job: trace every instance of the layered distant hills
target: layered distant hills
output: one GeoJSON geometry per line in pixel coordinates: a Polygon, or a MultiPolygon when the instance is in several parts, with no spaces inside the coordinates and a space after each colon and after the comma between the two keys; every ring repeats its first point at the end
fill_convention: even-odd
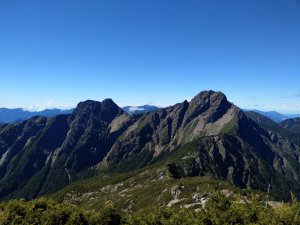
{"type": "Polygon", "coordinates": [[[300,117],[300,114],[282,114],[275,111],[263,111],[257,110],[253,109],[255,110],[244,110],[247,111],[252,111],[262,115],[268,118],[269,118],[275,122],[279,123],[285,120],[300,117]]]}
{"type": "Polygon", "coordinates": [[[42,111],[36,111],[32,112],[30,111],[24,110],[21,108],[12,109],[4,108],[0,108],[0,124],[7,123],[13,123],[20,122],[35,116],[44,116],[48,117],[55,116],[61,114],[68,114],[72,113],[73,109],[68,110],[54,109],[46,109],[42,111]]]}
{"type": "MultiPolygon", "coordinates": [[[[61,114],[71,114],[74,109],[65,110],[59,109],[47,109],[40,111],[31,111],[25,110],[21,108],[12,109],[4,108],[0,108],[0,124],[21,122],[30,118],[34,116],[44,116],[48,117],[55,116],[61,114]]],[[[282,114],[275,111],[260,111],[255,109],[253,110],[245,110],[246,112],[251,111],[255,112],[264,116],[278,123],[282,122],[285,120],[300,117],[300,114],[282,114]]],[[[130,114],[135,115],[152,112],[158,110],[159,107],[151,105],[144,105],[140,106],[126,106],[121,108],[127,113],[130,114]]]]}
{"type": "Polygon", "coordinates": [[[176,180],[191,177],[207,177],[226,180],[241,188],[252,189],[266,191],[270,183],[272,187],[271,194],[279,199],[288,199],[290,190],[300,196],[300,183],[299,179],[300,169],[300,151],[298,125],[294,125],[293,121],[280,125],[265,117],[254,112],[245,112],[227,100],[226,96],[222,92],[202,91],[189,102],[185,101],[169,107],[160,109],[144,114],[134,115],[127,113],[110,99],[99,102],[90,100],[79,103],[71,114],[59,115],[51,117],[37,116],[16,124],[7,124],[0,126],[0,198],[5,199],[22,197],[30,199],[57,191],[77,180],[83,180],[101,173],[122,173],[150,167],[164,179],[176,180]]]}

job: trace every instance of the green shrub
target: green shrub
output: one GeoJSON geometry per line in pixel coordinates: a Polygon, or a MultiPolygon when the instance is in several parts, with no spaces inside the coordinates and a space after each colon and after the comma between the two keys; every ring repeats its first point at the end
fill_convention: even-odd
{"type": "Polygon", "coordinates": [[[138,211],[131,213],[126,213],[111,205],[106,205],[98,212],[91,212],[70,204],[64,203],[59,204],[49,199],[42,198],[27,202],[23,200],[13,200],[6,202],[0,204],[0,225],[20,224],[27,225],[25,224],[36,225],[40,224],[69,225],[117,225],[121,224],[132,225],[231,225],[235,224],[244,225],[300,225],[300,208],[299,203],[292,194],[291,203],[283,203],[274,208],[266,207],[264,202],[258,200],[255,195],[247,198],[239,196],[229,198],[219,194],[214,194],[207,203],[205,208],[199,211],[185,209],[160,207],[150,212],[142,211],[138,211]]]}

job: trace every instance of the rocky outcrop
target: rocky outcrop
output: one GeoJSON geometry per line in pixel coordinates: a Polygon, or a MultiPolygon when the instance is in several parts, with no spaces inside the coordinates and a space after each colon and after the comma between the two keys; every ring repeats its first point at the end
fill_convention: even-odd
{"type": "Polygon", "coordinates": [[[300,118],[292,118],[294,119],[289,119],[285,120],[280,123],[280,126],[291,131],[292,132],[300,134],[300,118]]]}

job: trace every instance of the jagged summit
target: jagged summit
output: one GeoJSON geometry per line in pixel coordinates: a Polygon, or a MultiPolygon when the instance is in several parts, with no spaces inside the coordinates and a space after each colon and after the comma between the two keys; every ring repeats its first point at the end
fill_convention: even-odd
{"type": "Polygon", "coordinates": [[[196,95],[194,97],[191,101],[191,102],[194,101],[199,101],[209,99],[212,101],[217,100],[215,99],[225,98],[227,101],[227,99],[224,93],[223,93],[219,91],[209,90],[205,90],[200,92],[196,95]]]}
{"type": "Polygon", "coordinates": [[[203,91],[198,94],[190,101],[190,105],[195,106],[199,108],[201,107],[208,108],[210,107],[227,105],[228,106],[232,104],[228,102],[226,95],[221,92],[218,92],[210,90],[208,91],[203,91]]]}
{"type": "Polygon", "coordinates": [[[105,99],[102,102],[93,100],[88,100],[80,102],[79,102],[74,110],[83,110],[96,109],[100,109],[102,107],[117,108],[119,109],[118,105],[111,99],[109,98],[105,99]]]}
{"type": "Polygon", "coordinates": [[[228,102],[226,96],[221,92],[217,92],[210,90],[208,91],[203,91],[196,95],[189,103],[189,107],[186,114],[186,123],[190,122],[191,120],[201,114],[203,114],[207,115],[206,123],[207,122],[214,122],[220,117],[226,113],[232,106],[232,103],[228,102]]]}
{"type": "Polygon", "coordinates": [[[87,100],[79,103],[78,104],[74,110],[74,114],[82,113],[93,112],[99,112],[101,108],[101,102],[96,101],[92,100],[87,100]]]}
{"type": "Polygon", "coordinates": [[[83,102],[80,102],[75,109],[73,113],[73,116],[77,116],[78,117],[89,114],[96,116],[102,120],[107,121],[107,122],[112,121],[115,117],[124,113],[123,109],[122,109],[111,99],[106,99],[101,102],[92,100],[88,100],[83,102]]]}

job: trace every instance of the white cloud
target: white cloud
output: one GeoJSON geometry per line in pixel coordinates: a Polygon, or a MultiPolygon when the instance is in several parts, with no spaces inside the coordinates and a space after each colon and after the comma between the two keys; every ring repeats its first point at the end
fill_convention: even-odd
{"type": "Polygon", "coordinates": [[[47,109],[51,109],[55,108],[62,109],[69,109],[74,107],[74,104],[68,103],[56,103],[52,100],[48,100],[48,101],[40,103],[38,103],[32,106],[27,106],[21,107],[25,110],[32,111],[41,111],[47,109]]]}
{"type": "Polygon", "coordinates": [[[138,111],[142,111],[145,109],[142,107],[133,106],[129,108],[130,113],[131,112],[138,111]]]}

